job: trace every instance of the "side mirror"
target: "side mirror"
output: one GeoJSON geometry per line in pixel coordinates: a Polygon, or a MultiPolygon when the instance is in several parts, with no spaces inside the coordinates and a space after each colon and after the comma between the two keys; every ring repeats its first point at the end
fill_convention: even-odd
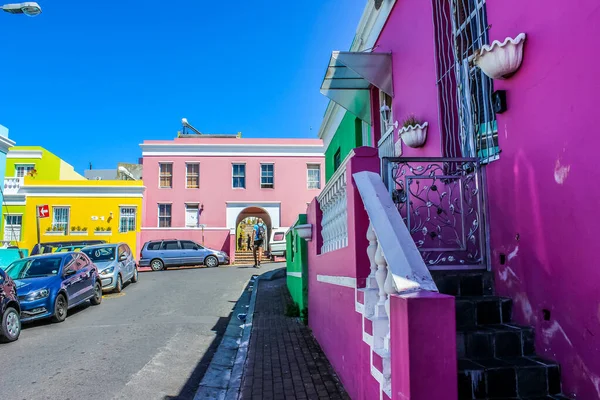
{"type": "Polygon", "coordinates": [[[125,261],[127,259],[127,255],[125,254],[121,254],[123,255],[119,256],[119,261],[125,261]]]}

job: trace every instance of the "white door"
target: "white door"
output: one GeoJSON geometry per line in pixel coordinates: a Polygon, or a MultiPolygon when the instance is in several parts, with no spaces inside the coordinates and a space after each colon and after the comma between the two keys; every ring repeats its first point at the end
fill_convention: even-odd
{"type": "Polygon", "coordinates": [[[186,205],[186,215],[185,213],[186,221],[186,227],[197,227],[198,225],[198,206],[196,205],[186,205]]]}
{"type": "Polygon", "coordinates": [[[3,242],[15,242],[20,241],[21,233],[22,219],[22,215],[5,215],[4,231],[3,242]]]}

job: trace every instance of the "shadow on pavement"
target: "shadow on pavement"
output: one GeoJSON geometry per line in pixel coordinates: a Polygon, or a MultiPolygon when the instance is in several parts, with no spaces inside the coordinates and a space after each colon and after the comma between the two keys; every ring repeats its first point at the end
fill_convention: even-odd
{"type": "Polygon", "coordinates": [[[228,317],[220,317],[211,330],[217,334],[196,367],[177,396],[165,396],[163,400],[192,400],[194,397],[199,385],[205,374],[226,330],[228,323],[233,313],[230,313],[228,317]]]}

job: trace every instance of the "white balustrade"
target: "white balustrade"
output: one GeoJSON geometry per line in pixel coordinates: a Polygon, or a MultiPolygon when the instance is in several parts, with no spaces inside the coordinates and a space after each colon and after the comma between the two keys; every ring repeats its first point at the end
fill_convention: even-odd
{"type": "Polygon", "coordinates": [[[4,179],[4,183],[3,192],[4,195],[16,194],[23,185],[24,181],[22,177],[10,177],[4,179]]]}
{"type": "Polygon", "coordinates": [[[370,242],[367,248],[367,252],[370,263],[370,273],[367,279],[366,286],[368,288],[377,288],[376,276],[377,266],[375,260],[375,256],[377,249],[377,238],[375,232],[373,228],[372,223],[370,223],[367,232],[367,240],[370,242]]]}
{"type": "Polygon", "coordinates": [[[349,158],[347,158],[333,175],[322,192],[318,199],[322,213],[322,235],[323,243],[321,252],[326,253],[348,246],[347,196],[346,165],[349,158]]]}

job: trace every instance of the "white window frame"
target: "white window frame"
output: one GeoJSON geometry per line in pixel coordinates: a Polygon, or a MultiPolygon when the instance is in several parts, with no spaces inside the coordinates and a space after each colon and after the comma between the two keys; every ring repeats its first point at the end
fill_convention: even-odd
{"type": "MultiPolygon", "coordinates": [[[[263,189],[274,189],[274,184],[275,180],[274,163],[261,163],[260,166],[260,188],[263,189]],[[263,167],[267,167],[265,166],[271,166],[272,168],[272,182],[271,184],[267,183],[263,183],[263,167]]],[[[269,176],[265,176],[264,178],[269,178],[269,176]]]]}
{"type": "Polygon", "coordinates": [[[10,213],[8,214],[4,214],[3,229],[3,241],[8,243],[13,242],[19,242],[22,236],[23,222],[23,213],[10,213]],[[20,217],[21,223],[19,224],[7,224],[8,217],[20,217]],[[19,231],[18,235],[13,235],[15,232],[13,227],[17,226],[19,227],[19,231]],[[10,239],[6,241],[7,233],[7,227],[11,228],[9,237],[10,239]]]}
{"type": "Polygon", "coordinates": [[[320,189],[321,189],[321,166],[320,164],[312,163],[308,163],[307,166],[307,189],[311,190],[320,189]],[[311,169],[312,171],[317,170],[318,172],[318,178],[316,187],[311,187],[311,178],[310,173],[311,169]]]}
{"type": "MultiPolygon", "coordinates": [[[[173,168],[173,163],[171,162],[159,162],[158,186],[161,189],[172,189],[173,187],[173,175],[174,177],[173,168]],[[171,169],[170,172],[170,186],[162,186],[162,183],[161,178],[163,177],[163,173],[162,168],[163,165],[169,165],[171,169]]],[[[166,172],[165,175],[166,177],[166,172]]]]}
{"type": "Polygon", "coordinates": [[[185,209],[185,222],[184,220],[185,227],[190,228],[194,228],[198,227],[199,221],[198,215],[199,209],[199,203],[187,203],[184,205],[185,209]],[[188,214],[188,210],[191,210],[195,210],[196,214],[196,224],[194,225],[188,225],[188,220],[187,218],[188,214]]]}
{"type": "Polygon", "coordinates": [[[233,163],[232,164],[232,188],[235,189],[246,189],[247,183],[247,174],[246,163],[239,162],[235,162],[233,163]],[[238,165],[243,165],[244,167],[244,171],[243,176],[237,175],[236,177],[235,172],[235,166],[238,165]],[[236,187],[234,183],[235,178],[243,178],[244,185],[241,187],[236,187]]]}
{"type": "Polygon", "coordinates": [[[119,208],[120,212],[119,217],[119,233],[136,232],[137,230],[137,206],[120,206],[119,208]],[[133,210],[133,215],[124,215],[124,210],[128,211],[133,210]],[[128,228],[130,227],[129,223],[133,217],[133,230],[128,228]],[[126,218],[128,222],[125,226],[123,223],[123,219],[126,218]]]}
{"type": "Polygon", "coordinates": [[[185,166],[186,170],[185,179],[185,185],[186,189],[199,189],[200,187],[200,163],[198,162],[186,162],[185,166]],[[193,175],[190,175],[188,170],[188,166],[193,166],[191,165],[197,166],[198,170],[196,175],[197,183],[197,187],[192,187],[188,186],[188,179],[189,177],[193,177],[193,175]]]}
{"type": "Polygon", "coordinates": [[[65,235],[69,235],[70,217],[70,206],[52,206],[52,229],[54,232],[54,228],[59,225],[65,225],[64,230],[65,235]],[[57,210],[66,210],[67,212],[67,221],[65,222],[57,222],[56,218],[57,214],[57,210]]]}
{"type": "Polygon", "coordinates": [[[15,164],[15,177],[25,177],[31,170],[35,169],[35,164],[33,163],[18,163],[20,164],[15,164]],[[24,171],[24,174],[21,176],[19,176],[19,168],[22,167],[24,171]],[[26,169],[28,169],[29,168],[28,172],[26,169]]]}
{"type": "Polygon", "coordinates": [[[173,208],[172,203],[158,203],[157,210],[157,215],[158,219],[157,222],[157,226],[160,228],[171,228],[172,226],[172,218],[173,208]],[[160,210],[161,210],[161,206],[166,206],[170,207],[170,212],[168,216],[161,217],[160,210]],[[169,226],[161,226],[161,218],[169,218],[169,226]]]}

